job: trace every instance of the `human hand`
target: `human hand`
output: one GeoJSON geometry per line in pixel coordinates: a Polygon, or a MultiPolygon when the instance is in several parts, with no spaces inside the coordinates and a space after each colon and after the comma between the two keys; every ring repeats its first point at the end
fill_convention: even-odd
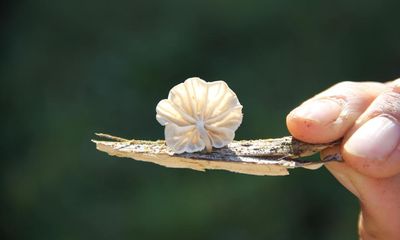
{"type": "Polygon", "coordinates": [[[326,143],[343,138],[341,146],[328,149],[321,153],[321,159],[326,156],[341,153],[344,163],[330,162],[326,164],[327,169],[336,177],[338,181],[356,196],[360,200],[361,208],[358,227],[360,239],[400,239],[400,79],[388,83],[368,82],[341,82],[309,99],[291,112],[287,117],[287,125],[290,132],[294,137],[303,141],[313,143],[326,143]]]}

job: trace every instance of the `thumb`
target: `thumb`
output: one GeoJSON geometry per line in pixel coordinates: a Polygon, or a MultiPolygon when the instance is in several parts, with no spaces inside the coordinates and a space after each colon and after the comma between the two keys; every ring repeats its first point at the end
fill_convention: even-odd
{"type": "Polygon", "coordinates": [[[364,175],[376,178],[384,178],[394,176],[400,174],[400,79],[395,81],[393,86],[378,96],[361,116],[357,120],[352,129],[346,134],[342,151],[343,157],[348,164],[354,169],[364,175]]]}
{"type": "MultiPolygon", "coordinates": [[[[327,162],[325,166],[337,180],[360,200],[361,210],[359,221],[359,234],[362,239],[397,239],[400,234],[400,194],[399,190],[400,182],[400,174],[387,178],[375,178],[361,174],[350,166],[345,160],[344,162],[327,162]]],[[[321,159],[325,159],[331,156],[337,156],[341,151],[339,146],[324,150],[321,154],[321,159]]]]}

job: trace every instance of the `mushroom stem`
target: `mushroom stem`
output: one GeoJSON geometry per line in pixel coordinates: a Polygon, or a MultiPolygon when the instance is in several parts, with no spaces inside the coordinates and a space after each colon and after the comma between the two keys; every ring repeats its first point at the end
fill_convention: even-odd
{"type": "Polygon", "coordinates": [[[200,138],[204,141],[206,148],[207,152],[212,152],[212,146],[211,141],[206,130],[204,126],[204,121],[197,121],[196,126],[200,134],[200,138]]]}

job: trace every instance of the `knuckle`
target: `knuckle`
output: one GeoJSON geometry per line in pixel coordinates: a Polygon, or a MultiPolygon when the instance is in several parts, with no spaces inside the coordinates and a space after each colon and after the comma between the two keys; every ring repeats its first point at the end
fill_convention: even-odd
{"type": "Polygon", "coordinates": [[[348,81],[344,81],[336,84],[318,96],[323,97],[328,97],[332,99],[346,99],[352,96],[360,95],[360,91],[361,85],[360,83],[348,81]]]}
{"type": "Polygon", "coordinates": [[[379,96],[377,98],[373,103],[370,108],[370,117],[372,117],[380,115],[385,115],[391,118],[393,118],[399,121],[400,119],[400,93],[393,91],[388,91],[384,93],[383,93],[379,96]]]}
{"type": "Polygon", "coordinates": [[[400,84],[400,78],[393,80],[393,84],[398,84],[396,85],[400,84]]]}
{"type": "Polygon", "coordinates": [[[393,90],[394,93],[400,93],[400,78],[398,79],[397,79],[392,82],[393,90]]]}
{"type": "Polygon", "coordinates": [[[359,85],[361,84],[356,82],[350,81],[344,81],[339,83],[338,83],[334,85],[334,87],[347,89],[349,88],[353,88],[358,86],[359,85]]]}

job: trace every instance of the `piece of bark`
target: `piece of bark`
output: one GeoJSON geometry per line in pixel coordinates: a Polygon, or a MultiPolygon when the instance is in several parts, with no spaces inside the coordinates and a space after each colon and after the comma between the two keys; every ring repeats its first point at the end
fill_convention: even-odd
{"type": "MultiPolygon", "coordinates": [[[[151,162],[167,167],[178,168],[188,168],[201,171],[208,169],[215,169],[226,170],[234,172],[255,175],[261,175],[280,176],[289,174],[288,169],[300,167],[310,169],[317,169],[322,166],[325,161],[311,161],[299,160],[298,158],[312,155],[328,147],[336,146],[341,141],[337,141],[326,144],[311,144],[302,142],[289,136],[281,138],[271,139],[249,140],[234,141],[226,147],[217,149],[215,147],[211,153],[203,152],[175,154],[166,146],[165,141],[161,140],[156,141],[130,140],[117,137],[106,134],[98,133],[97,136],[105,138],[113,141],[107,141],[91,140],[96,144],[96,148],[113,156],[132,158],[136,160],[151,162]]],[[[341,161],[340,156],[331,157],[326,161],[341,161]]]]}

